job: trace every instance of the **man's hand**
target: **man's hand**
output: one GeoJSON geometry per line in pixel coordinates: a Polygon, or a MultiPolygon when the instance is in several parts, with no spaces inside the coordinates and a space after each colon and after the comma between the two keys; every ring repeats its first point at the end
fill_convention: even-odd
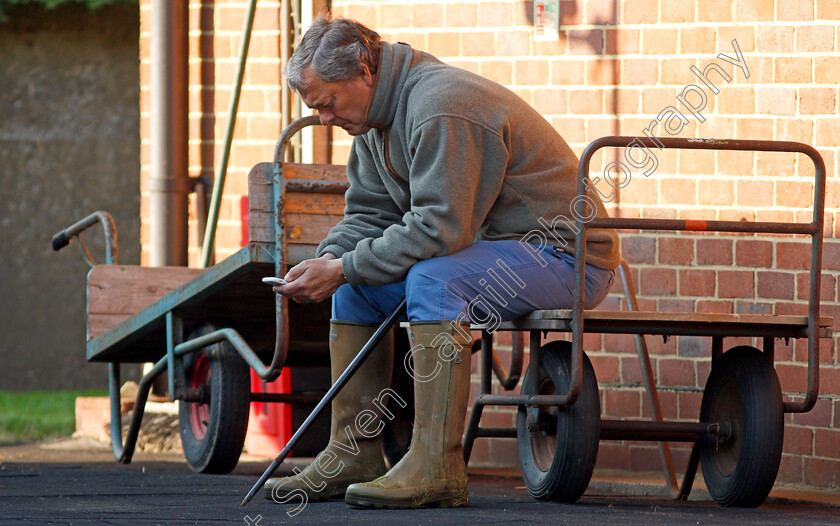
{"type": "Polygon", "coordinates": [[[327,253],[322,257],[303,261],[291,269],[283,278],[289,283],[285,285],[274,285],[273,291],[288,297],[300,303],[313,303],[322,301],[328,298],[343,284],[347,282],[344,276],[341,264],[341,260],[332,254],[327,253]]]}

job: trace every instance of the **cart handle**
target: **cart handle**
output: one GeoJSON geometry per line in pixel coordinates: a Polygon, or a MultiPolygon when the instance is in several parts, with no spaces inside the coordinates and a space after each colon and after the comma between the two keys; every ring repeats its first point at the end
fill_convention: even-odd
{"type": "MultiPolygon", "coordinates": [[[[284,129],[275,147],[272,179],[273,185],[274,198],[277,203],[275,207],[275,244],[274,249],[276,276],[284,275],[287,258],[284,227],[285,223],[285,209],[281,204],[285,198],[285,184],[282,174],[282,165],[287,147],[293,136],[305,127],[320,124],[320,119],[316,114],[296,120],[284,129]]],[[[259,361],[260,368],[253,366],[263,380],[272,381],[278,377],[281,369],[285,366],[289,344],[288,299],[281,295],[277,295],[275,302],[276,321],[274,353],[271,362],[267,368],[259,361]]]]}
{"type": "Polygon", "coordinates": [[[60,250],[69,244],[73,237],[79,236],[80,234],[94,225],[98,222],[102,223],[104,231],[106,248],[106,264],[118,264],[118,240],[116,228],[113,218],[108,212],[99,210],[93,213],[81,220],[54,235],[52,239],[52,247],[54,251],[60,250]]]}
{"type": "Polygon", "coordinates": [[[154,382],[167,368],[167,357],[163,357],[154,365],[150,371],[143,376],[138,384],[138,390],[132,415],[126,434],[126,439],[124,445],[122,438],[120,384],[120,364],[116,362],[109,363],[109,373],[110,423],[111,441],[113,454],[119,463],[126,464],[130,463],[134,452],[148,396],[154,382]]]}
{"type": "Polygon", "coordinates": [[[589,228],[640,229],[654,230],[802,234],[811,235],[811,258],[808,309],[808,377],[804,400],[784,403],[784,412],[809,412],[816,403],[819,387],[819,305],[826,171],[824,162],[818,151],[807,144],[786,141],[701,139],[666,137],[609,136],[594,140],[583,150],[578,167],[578,198],[586,197],[590,161],[595,152],[606,147],[631,147],[641,145],[646,148],[648,141],[662,149],[688,149],[783,152],[806,154],[814,164],[814,197],[812,207],[812,222],[806,223],[758,222],[653,219],[649,218],[596,218],[576,217],[575,257],[575,283],[573,299],[572,332],[572,367],[569,398],[577,397],[581,381],[581,372],[584,298],[583,285],[585,277],[586,233],[589,228]]]}

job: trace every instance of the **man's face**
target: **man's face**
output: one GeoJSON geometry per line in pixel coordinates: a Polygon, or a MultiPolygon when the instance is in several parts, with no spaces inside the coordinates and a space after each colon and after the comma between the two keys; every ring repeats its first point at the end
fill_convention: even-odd
{"type": "Polygon", "coordinates": [[[309,65],[303,72],[303,80],[308,83],[308,88],[300,90],[300,95],[304,103],[310,108],[318,111],[322,125],[330,124],[341,127],[350,135],[358,135],[366,133],[370,128],[366,123],[366,110],[372,91],[373,77],[366,66],[362,75],[351,80],[339,82],[328,82],[321,79],[309,65]]]}

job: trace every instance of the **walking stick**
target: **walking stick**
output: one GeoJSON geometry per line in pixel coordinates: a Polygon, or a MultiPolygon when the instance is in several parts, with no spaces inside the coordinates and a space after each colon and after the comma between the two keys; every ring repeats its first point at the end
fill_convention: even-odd
{"type": "Polygon", "coordinates": [[[395,309],[381,325],[346,368],[289,441],[252,488],[241,503],[242,507],[250,502],[253,497],[264,485],[267,480],[279,466],[294,447],[299,439],[321,412],[337,395],[344,386],[356,372],[383,338],[396,322],[404,308],[406,302],[404,298],[395,309]]]}

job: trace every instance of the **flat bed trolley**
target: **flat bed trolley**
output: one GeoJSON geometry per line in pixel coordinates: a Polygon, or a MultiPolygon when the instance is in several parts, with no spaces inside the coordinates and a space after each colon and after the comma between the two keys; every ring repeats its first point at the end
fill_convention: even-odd
{"type": "MultiPolygon", "coordinates": [[[[251,392],[250,367],[264,382],[276,381],[284,367],[329,367],[328,336],[330,304],[297,304],[275,294],[260,278],[284,275],[289,267],[314,255],[316,245],[343,214],[343,195],[348,186],[344,166],[288,163],[283,161],[294,133],[319,121],[312,117],[292,123],[278,139],[274,162],[258,163],[248,173],[248,240],[240,250],[207,269],[119,265],[116,228],[110,214],[101,210],[62,230],[53,237],[53,248],[58,251],[91,226],[102,223],[106,244],[105,264],[92,266],[87,278],[87,361],[109,363],[110,429],[113,453],[120,463],[129,463],[134,452],[146,403],[155,381],[165,373],[169,401],[179,400],[179,426],[184,453],[191,470],[208,473],[226,473],[234,468],[242,451],[248,423],[250,401],[313,406],[325,392],[312,389],[289,393],[251,392]],[[141,380],[124,442],[121,427],[120,365],[126,363],[154,363],[141,380]]],[[[389,462],[395,463],[404,453],[410,441],[413,405],[404,408],[389,402],[388,408],[396,416],[386,423],[384,453],[389,462]]],[[[410,378],[395,366],[395,389],[404,400],[412,400],[410,378]]],[[[398,334],[395,341],[398,352],[408,351],[407,335],[398,334]]]]}
{"type": "MultiPolygon", "coordinates": [[[[599,440],[681,441],[693,443],[683,482],[678,489],[667,443],[659,444],[669,492],[673,498],[688,498],[699,463],[711,497],[722,506],[757,506],[763,502],[775,482],[782,454],[784,413],[809,412],[817,401],[819,381],[819,338],[831,338],[833,319],[819,316],[819,304],[825,183],[825,167],[819,152],[801,143],[772,141],[656,138],[654,142],[665,148],[786,152],[806,154],[816,167],[812,222],[788,223],[587,217],[585,211],[576,215],[576,252],[573,309],[537,311],[512,322],[475,324],[472,328],[481,330],[480,390],[476,395],[464,441],[465,456],[469,458],[475,439],[482,437],[516,437],[523,477],[530,494],[537,499],[576,501],[588,485],[595,463],[599,440]],[[627,311],[583,310],[584,261],[586,232],[591,228],[673,231],[794,234],[811,236],[811,258],[807,316],[654,312],[639,311],[627,264],[623,260],[620,269],[627,311]],[[643,335],[711,337],[711,371],[704,389],[698,422],[663,422],[651,365],[643,335]],[[653,420],[613,420],[601,418],[598,386],[593,367],[583,350],[583,334],[588,332],[633,334],[653,420]],[[808,370],[806,391],[802,400],[784,402],[774,364],[774,341],[778,338],[808,338],[808,370]],[[492,394],[491,377],[494,371],[505,390],[517,386],[523,363],[523,347],[514,345],[509,373],[492,352],[493,331],[522,331],[529,334],[530,361],[519,394],[492,394]],[[488,405],[518,406],[516,428],[480,427],[482,409],[488,405]],[[742,345],[723,351],[725,337],[761,337],[761,349],[742,345]],[[570,332],[572,341],[556,341],[541,345],[541,335],[550,332],[570,332]]],[[[579,164],[578,196],[585,196],[590,161],[594,153],[605,147],[625,147],[646,143],[646,137],[603,137],[586,146],[579,164]]]]}

